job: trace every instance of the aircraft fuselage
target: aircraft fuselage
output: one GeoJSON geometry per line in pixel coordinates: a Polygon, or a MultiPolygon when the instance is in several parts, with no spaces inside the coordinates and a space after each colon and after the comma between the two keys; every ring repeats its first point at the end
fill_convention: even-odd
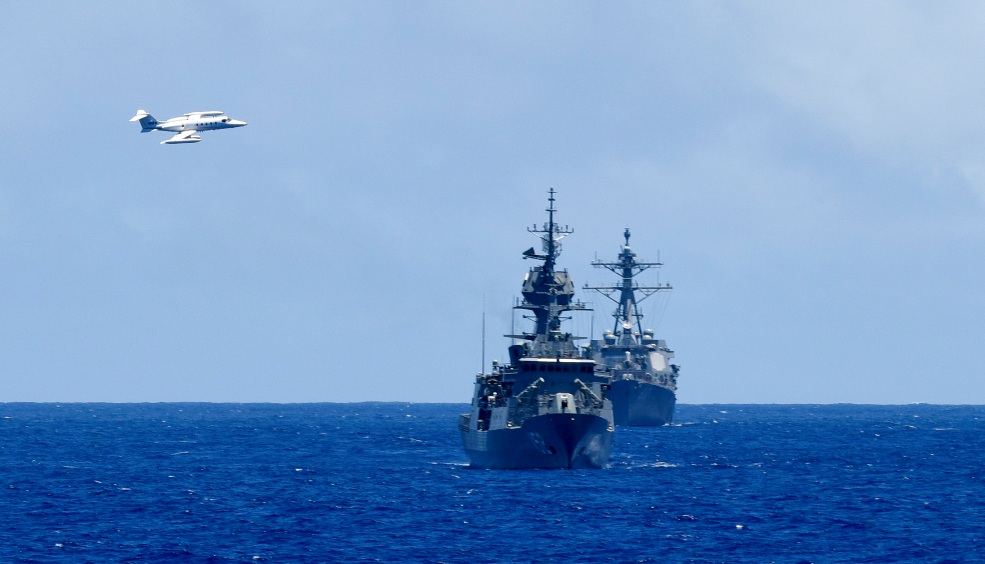
{"type": "Polygon", "coordinates": [[[200,131],[224,129],[245,126],[246,122],[232,119],[221,112],[196,112],[179,117],[171,118],[157,125],[154,129],[178,132],[189,130],[200,131]]]}

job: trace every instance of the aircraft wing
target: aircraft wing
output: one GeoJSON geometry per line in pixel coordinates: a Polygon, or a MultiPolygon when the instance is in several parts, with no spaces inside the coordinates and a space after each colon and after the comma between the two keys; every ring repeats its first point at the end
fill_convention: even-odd
{"type": "Polygon", "coordinates": [[[161,142],[161,144],[169,144],[192,143],[200,142],[201,138],[197,131],[193,130],[187,130],[177,134],[165,141],[161,142]]]}

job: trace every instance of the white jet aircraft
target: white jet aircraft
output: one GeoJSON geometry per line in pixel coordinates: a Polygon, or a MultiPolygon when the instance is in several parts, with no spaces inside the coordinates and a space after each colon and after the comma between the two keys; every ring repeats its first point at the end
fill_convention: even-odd
{"type": "Polygon", "coordinates": [[[163,144],[178,144],[199,142],[202,137],[196,133],[203,131],[225,129],[246,126],[247,122],[232,119],[220,111],[208,111],[188,113],[181,117],[171,118],[163,122],[159,122],[145,111],[141,109],[129,121],[139,121],[142,133],[157,130],[176,132],[174,136],[160,143],[163,144]]]}

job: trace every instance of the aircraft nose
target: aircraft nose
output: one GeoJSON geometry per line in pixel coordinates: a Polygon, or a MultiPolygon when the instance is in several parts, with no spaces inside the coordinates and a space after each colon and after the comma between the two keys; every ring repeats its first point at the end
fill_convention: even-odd
{"type": "Polygon", "coordinates": [[[231,119],[228,123],[233,126],[246,126],[247,122],[239,120],[231,119]]]}

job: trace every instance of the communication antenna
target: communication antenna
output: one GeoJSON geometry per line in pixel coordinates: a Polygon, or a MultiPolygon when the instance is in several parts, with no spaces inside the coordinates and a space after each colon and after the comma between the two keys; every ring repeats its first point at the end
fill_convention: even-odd
{"type": "Polygon", "coordinates": [[[485,310],[485,301],[483,295],[482,308],[482,348],[481,346],[482,354],[482,368],[480,371],[481,374],[485,374],[485,359],[486,337],[485,310]]]}
{"type": "MultiPolygon", "coordinates": [[[[515,336],[515,316],[516,306],[519,305],[516,297],[514,294],[513,299],[513,306],[511,309],[511,327],[510,334],[515,336]]],[[[516,339],[514,336],[512,344],[516,344],[516,339]]]]}

